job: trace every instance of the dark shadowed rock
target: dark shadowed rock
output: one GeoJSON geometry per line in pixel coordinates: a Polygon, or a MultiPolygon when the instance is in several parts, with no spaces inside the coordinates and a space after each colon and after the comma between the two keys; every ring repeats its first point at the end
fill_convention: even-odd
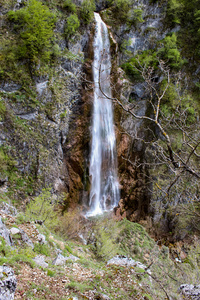
{"type": "Polygon", "coordinates": [[[14,298],[14,294],[16,289],[17,283],[17,281],[14,275],[14,271],[9,267],[5,266],[0,266],[0,300],[13,300],[14,298]]]}
{"type": "Polygon", "coordinates": [[[1,219],[1,216],[0,219],[0,236],[3,237],[6,242],[9,246],[13,245],[13,243],[12,239],[10,235],[10,232],[3,223],[1,219]]]}

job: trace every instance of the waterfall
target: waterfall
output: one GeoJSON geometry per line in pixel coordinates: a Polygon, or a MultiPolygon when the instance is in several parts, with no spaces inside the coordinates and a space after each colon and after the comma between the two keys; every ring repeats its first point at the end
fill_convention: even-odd
{"type": "Polygon", "coordinates": [[[115,134],[113,120],[112,101],[105,97],[100,90],[99,83],[101,84],[101,88],[104,94],[111,97],[110,73],[111,68],[110,45],[107,27],[97,12],[95,14],[96,28],[94,40],[93,44],[94,50],[93,73],[94,87],[93,123],[92,124],[92,140],[90,162],[90,167],[89,171],[91,180],[90,200],[89,204],[90,208],[87,215],[93,216],[104,212],[105,211],[110,210],[118,204],[120,195],[119,194],[119,186],[117,176],[117,160],[115,134]],[[101,66],[101,73],[99,71],[101,66]]]}

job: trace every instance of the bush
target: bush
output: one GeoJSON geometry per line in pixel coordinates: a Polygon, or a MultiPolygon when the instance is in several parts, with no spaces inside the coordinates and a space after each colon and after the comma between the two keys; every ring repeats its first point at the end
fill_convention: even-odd
{"type": "Polygon", "coordinates": [[[37,254],[42,254],[46,256],[49,256],[50,254],[50,249],[47,245],[43,244],[35,243],[34,248],[34,252],[39,253],[37,254]]]}
{"type": "Polygon", "coordinates": [[[58,213],[55,209],[55,207],[57,203],[57,201],[53,200],[52,195],[50,191],[50,189],[43,189],[41,194],[37,197],[31,200],[26,209],[25,216],[26,214],[26,219],[43,224],[45,224],[48,228],[52,229],[56,227],[58,223],[58,213]]]}
{"type": "Polygon", "coordinates": [[[67,20],[65,28],[65,34],[67,38],[68,38],[75,34],[78,29],[80,25],[80,23],[77,15],[75,14],[70,15],[67,19],[67,20]]]}
{"type": "Polygon", "coordinates": [[[140,9],[135,9],[131,11],[128,17],[128,21],[127,21],[129,26],[133,25],[133,26],[137,27],[139,23],[145,22],[144,21],[142,17],[142,15],[143,11],[140,9]]]}
{"type": "Polygon", "coordinates": [[[83,0],[80,11],[80,15],[82,19],[85,24],[89,24],[92,21],[94,13],[95,8],[95,4],[93,0],[83,0]]]}
{"type": "Polygon", "coordinates": [[[76,5],[71,1],[73,0],[66,0],[63,5],[63,9],[64,7],[68,12],[72,13],[76,13],[77,10],[76,5]]]}
{"type": "Polygon", "coordinates": [[[177,37],[175,33],[173,33],[170,35],[165,37],[161,42],[161,46],[162,46],[158,51],[157,53],[159,58],[162,59],[167,62],[170,67],[175,69],[178,70],[181,68],[185,61],[182,59],[180,51],[178,50],[177,43],[177,37]]]}
{"type": "Polygon", "coordinates": [[[50,58],[51,50],[53,39],[54,34],[53,30],[56,20],[54,13],[51,12],[47,6],[43,5],[40,1],[36,0],[30,0],[26,7],[16,11],[12,11],[8,12],[8,20],[15,22],[15,27],[20,33],[20,39],[18,49],[18,55],[20,59],[24,58],[28,59],[32,62],[37,62],[38,57],[44,61],[48,61],[50,58]]]}
{"type": "Polygon", "coordinates": [[[121,21],[122,22],[126,22],[128,19],[128,14],[130,10],[131,6],[131,4],[130,0],[114,0],[113,5],[113,9],[112,9],[116,19],[121,21]]]}
{"type": "Polygon", "coordinates": [[[170,24],[174,24],[172,23],[179,24],[180,24],[180,15],[183,9],[183,2],[182,4],[180,0],[170,0],[168,1],[167,10],[167,22],[170,24]]]}

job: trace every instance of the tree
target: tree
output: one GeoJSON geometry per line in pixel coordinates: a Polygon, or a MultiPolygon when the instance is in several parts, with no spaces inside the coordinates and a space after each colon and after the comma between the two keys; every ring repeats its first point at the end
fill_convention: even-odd
{"type": "MultiPolygon", "coordinates": [[[[136,115],[136,103],[131,103],[127,100],[123,102],[118,98],[112,98],[105,94],[101,88],[101,81],[99,81],[100,88],[105,97],[120,106],[124,112],[136,119],[145,121],[149,124],[146,129],[149,133],[147,140],[140,138],[140,141],[145,145],[147,161],[142,164],[147,166],[149,170],[149,174],[144,176],[149,176],[149,181],[153,183],[152,198],[159,200],[160,209],[164,217],[175,220],[175,216],[178,211],[179,204],[184,203],[190,203],[194,201],[200,202],[199,188],[200,178],[199,166],[200,168],[200,125],[198,122],[199,115],[195,108],[195,103],[185,88],[183,83],[185,79],[181,73],[172,73],[163,60],[157,59],[157,64],[156,69],[148,64],[143,64],[137,59],[137,66],[134,67],[141,76],[148,100],[148,109],[144,115],[136,115]]],[[[127,156],[126,160],[138,167],[142,162],[131,162],[127,156]]],[[[132,134],[132,139],[137,139],[137,132],[134,137],[132,134]]],[[[99,75],[101,75],[101,66],[99,70],[99,75]]]]}
{"type": "Polygon", "coordinates": [[[27,6],[17,11],[10,11],[8,14],[8,19],[14,22],[16,30],[20,33],[20,40],[18,48],[18,55],[20,59],[24,58],[29,60],[31,64],[32,63],[37,63],[39,58],[43,61],[47,61],[50,59],[52,44],[54,39],[53,35],[54,35],[53,29],[55,25],[56,19],[55,15],[51,12],[47,6],[43,5],[41,1],[35,0],[29,0],[27,6]]]}

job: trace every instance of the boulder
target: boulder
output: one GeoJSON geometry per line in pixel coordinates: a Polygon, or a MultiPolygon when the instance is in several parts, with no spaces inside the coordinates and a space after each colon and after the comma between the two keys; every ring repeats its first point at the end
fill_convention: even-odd
{"type": "Polygon", "coordinates": [[[20,230],[18,228],[14,227],[13,226],[10,230],[10,233],[13,235],[19,234],[20,232],[20,230]]]}
{"type": "Polygon", "coordinates": [[[55,265],[64,265],[67,259],[67,258],[63,256],[63,255],[59,253],[57,257],[53,260],[52,264],[55,265]]]}
{"type": "Polygon", "coordinates": [[[136,261],[131,258],[126,257],[126,256],[121,255],[117,255],[115,256],[107,262],[107,265],[116,265],[124,267],[130,267],[134,268],[135,267],[140,268],[145,270],[147,267],[143,264],[140,262],[136,261]]]}
{"type": "Polygon", "coordinates": [[[67,260],[70,260],[75,261],[79,260],[79,258],[71,254],[67,257],[65,257],[61,254],[59,253],[57,257],[53,260],[52,264],[55,265],[64,265],[67,260]]]}
{"type": "Polygon", "coordinates": [[[44,256],[40,255],[37,256],[33,259],[37,265],[42,266],[40,267],[47,268],[48,267],[48,263],[45,262],[45,260],[44,256]]]}

